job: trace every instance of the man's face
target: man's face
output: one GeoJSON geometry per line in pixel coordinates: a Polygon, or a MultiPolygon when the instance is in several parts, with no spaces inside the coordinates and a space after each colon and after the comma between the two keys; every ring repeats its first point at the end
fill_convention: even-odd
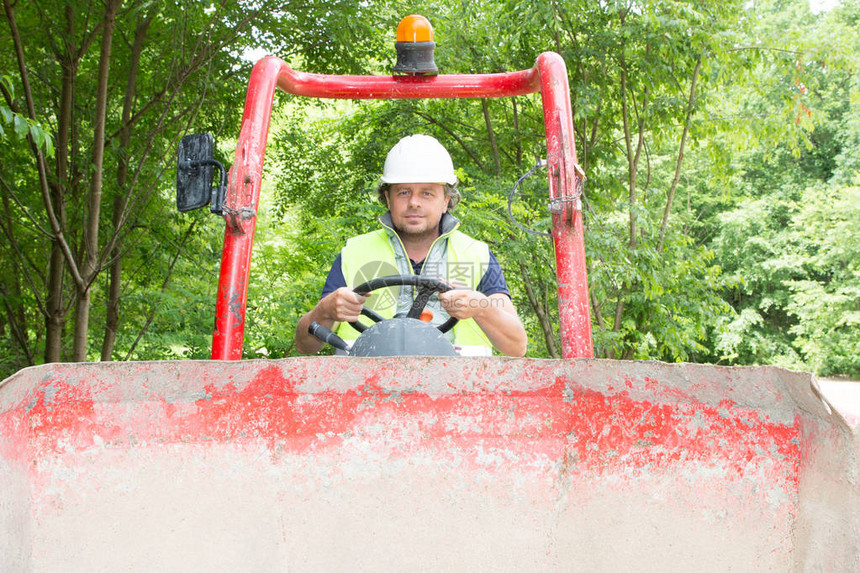
{"type": "Polygon", "coordinates": [[[443,185],[436,183],[405,183],[391,185],[387,195],[388,205],[395,228],[400,234],[413,238],[434,237],[438,235],[438,228],[442,215],[447,211],[448,199],[443,185]]]}

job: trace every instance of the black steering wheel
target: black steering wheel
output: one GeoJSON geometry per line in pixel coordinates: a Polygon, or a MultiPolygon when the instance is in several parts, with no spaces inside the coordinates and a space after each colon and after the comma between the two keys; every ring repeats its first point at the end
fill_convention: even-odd
{"type": "MultiPolygon", "coordinates": [[[[438,279],[413,275],[391,275],[372,279],[354,288],[355,293],[363,295],[382,288],[397,286],[413,286],[418,288],[417,294],[409,311],[405,317],[409,318],[420,319],[421,314],[433,293],[441,293],[453,290],[450,285],[438,279]]],[[[450,317],[446,322],[438,326],[438,330],[442,333],[448,332],[458,322],[458,318],[450,317]]],[[[385,320],[382,316],[364,306],[361,313],[375,322],[385,320]]],[[[348,323],[359,332],[363,332],[368,328],[357,321],[348,323]]]]}

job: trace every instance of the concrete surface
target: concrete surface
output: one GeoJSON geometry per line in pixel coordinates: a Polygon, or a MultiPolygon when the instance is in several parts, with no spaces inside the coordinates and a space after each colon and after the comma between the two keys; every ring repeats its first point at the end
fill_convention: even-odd
{"type": "Polygon", "coordinates": [[[424,358],[356,359],[331,357],[239,362],[163,362],[39,366],[24,370],[0,385],[0,571],[636,571],[860,571],[860,522],[856,430],[825,401],[811,375],[772,368],[742,368],[592,360],[424,358]]]}

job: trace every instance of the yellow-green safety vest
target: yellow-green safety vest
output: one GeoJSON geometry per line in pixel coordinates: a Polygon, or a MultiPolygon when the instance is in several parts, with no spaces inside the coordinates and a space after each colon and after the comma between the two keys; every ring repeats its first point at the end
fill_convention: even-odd
{"type": "MultiPolygon", "coordinates": [[[[379,219],[385,228],[349,239],[341,252],[341,268],[348,287],[353,288],[373,278],[395,274],[412,274],[412,268],[399,237],[386,223],[384,218],[379,219]]],[[[490,255],[488,245],[457,230],[458,222],[452,217],[456,223],[453,229],[439,236],[430,249],[422,267],[421,276],[428,276],[466,285],[472,289],[476,289],[489,265],[490,255]],[[444,249],[436,245],[442,241],[447,242],[444,249]]],[[[458,322],[451,331],[455,348],[463,355],[492,355],[492,344],[473,319],[466,319],[458,322]]],[[[400,286],[376,290],[365,304],[384,318],[391,318],[396,312],[400,286]]],[[[433,324],[440,324],[449,318],[434,294],[427,306],[434,314],[433,324]]],[[[335,329],[338,336],[348,341],[356,340],[359,333],[347,323],[339,323],[335,329]]],[[[371,320],[361,316],[360,321],[367,325],[373,324],[371,320]]]]}

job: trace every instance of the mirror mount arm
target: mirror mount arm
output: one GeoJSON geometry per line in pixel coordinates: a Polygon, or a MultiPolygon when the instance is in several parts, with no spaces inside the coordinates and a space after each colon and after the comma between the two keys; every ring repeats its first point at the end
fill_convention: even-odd
{"type": "Polygon", "coordinates": [[[179,169],[186,170],[194,169],[204,165],[216,167],[220,173],[220,183],[217,187],[213,187],[211,191],[210,212],[217,215],[223,215],[223,208],[226,195],[227,185],[226,186],[227,174],[226,169],[222,163],[213,159],[202,159],[200,160],[188,160],[180,161],[178,165],[179,169]]]}

